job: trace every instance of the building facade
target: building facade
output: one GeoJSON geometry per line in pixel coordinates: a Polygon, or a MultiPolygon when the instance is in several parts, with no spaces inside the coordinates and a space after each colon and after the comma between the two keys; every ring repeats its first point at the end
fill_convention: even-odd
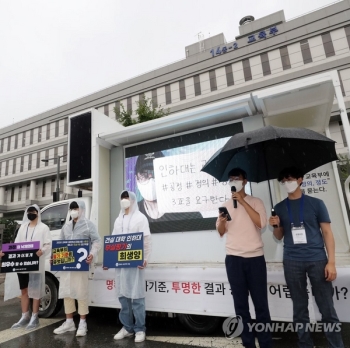
{"type": "MultiPolygon", "coordinates": [[[[107,117],[116,120],[115,108],[120,109],[122,105],[136,117],[137,104],[144,96],[152,100],[154,105],[159,105],[170,110],[170,114],[270,87],[330,70],[337,70],[348,114],[350,113],[350,0],[345,0],[291,20],[286,20],[283,10],[256,20],[248,16],[240,21],[239,34],[233,42],[226,42],[224,35],[220,34],[185,47],[185,59],[131,79],[4,128],[0,129],[0,212],[5,216],[20,218],[26,205],[36,203],[42,206],[52,202],[52,194],[56,189],[57,157],[67,154],[68,116],[90,108],[95,108],[107,117]],[[44,163],[42,159],[51,159],[44,163]]],[[[337,142],[336,146],[338,153],[345,153],[348,149],[339,115],[338,105],[334,103],[329,127],[332,138],[337,142]]],[[[60,175],[61,199],[77,197],[77,190],[66,186],[66,157],[62,157],[60,175]]]]}

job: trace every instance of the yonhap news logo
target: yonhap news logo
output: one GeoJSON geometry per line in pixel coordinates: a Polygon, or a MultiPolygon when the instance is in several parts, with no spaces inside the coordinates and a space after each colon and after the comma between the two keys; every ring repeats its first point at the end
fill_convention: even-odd
{"type": "Polygon", "coordinates": [[[226,338],[229,339],[233,339],[239,336],[240,336],[243,331],[243,321],[241,316],[238,316],[234,317],[228,317],[223,323],[222,328],[226,338]]]}

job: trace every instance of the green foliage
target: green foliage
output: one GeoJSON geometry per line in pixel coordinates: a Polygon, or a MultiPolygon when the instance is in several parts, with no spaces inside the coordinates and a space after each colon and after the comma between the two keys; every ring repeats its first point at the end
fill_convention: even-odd
{"type": "Polygon", "coordinates": [[[349,176],[350,174],[350,160],[348,156],[344,154],[342,155],[338,155],[338,163],[337,161],[338,170],[341,182],[344,183],[349,176]]]}
{"type": "Polygon", "coordinates": [[[15,221],[15,220],[8,218],[0,218],[0,224],[5,224],[5,226],[3,238],[3,243],[10,243],[14,241],[14,235],[17,225],[17,224],[15,221]]]}
{"type": "Polygon", "coordinates": [[[143,98],[140,102],[136,102],[138,106],[136,110],[137,118],[135,119],[132,118],[132,111],[126,111],[122,102],[120,105],[121,110],[114,108],[115,113],[117,118],[117,121],[126,127],[134,124],[141,123],[160,118],[169,114],[169,109],[164,110],[161,106],[153,105],[152,99],[143,97],[143,98]]]}

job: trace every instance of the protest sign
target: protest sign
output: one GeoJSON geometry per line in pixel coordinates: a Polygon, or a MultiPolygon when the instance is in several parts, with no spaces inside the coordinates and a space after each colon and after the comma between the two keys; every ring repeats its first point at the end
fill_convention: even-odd
{"type": "Polygon", "coordinates": [[[111,236],[104,237],[104,257],[103,266],[110,268],[124,268],[142,266],[144,257],[143,252],[143,235],[142,231],[137,233],[133,233],[111,236]]]}
{"type": "Polygon", "coordinates": [[[83,240],[58,240],[52,242],[52,260],[51,271],[89,271],[89,264],[86,263],[86,259],[89,254],[89,242],[88,238],[83,240]]]}

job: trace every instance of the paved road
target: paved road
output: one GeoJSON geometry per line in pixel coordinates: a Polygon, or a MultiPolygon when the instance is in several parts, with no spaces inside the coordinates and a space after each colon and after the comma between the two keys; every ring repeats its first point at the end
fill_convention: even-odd
{"type": "MultiPolygon", "coordinates": [[[[40,319],[41,327],[33,332],[28,333],[24,330],[10,330],[11,325],[19,319],[21,311],[19,299],[3,302],[3,278],[0,274],[0,348],[39,348],[43,347],[58,348],[104,348],[111,347],[134,348],[180,348],[193,347],[242,348],[239,338],[232,341],[227,340],[220,329],[211,337],[195,336],[184,331],[180,324],[173,318],[147,317],[147,340],[142,343],[135,343],[131,337],[120,341],[114,341],[113,336],[121,328],[116,309],[92,308],[88,320],[88,333],[86,337],[77,338],[73,332],[61,335],[55,335],[51,332],[62,323],[65,315],[62,311],[54,319],[40,319]]],[[[274,334],[274,348],[297,348],[295,333],[274,334]]],[[[323,333],[313,334],[315,344],[317,348],[326,348],[327,344],[323,333]]],[[[350,348],[350,324],[343,324],[343,336],[346,347],[350,348]]],[[[79,317],[74,317],[77,325],[79,317]]]]}

